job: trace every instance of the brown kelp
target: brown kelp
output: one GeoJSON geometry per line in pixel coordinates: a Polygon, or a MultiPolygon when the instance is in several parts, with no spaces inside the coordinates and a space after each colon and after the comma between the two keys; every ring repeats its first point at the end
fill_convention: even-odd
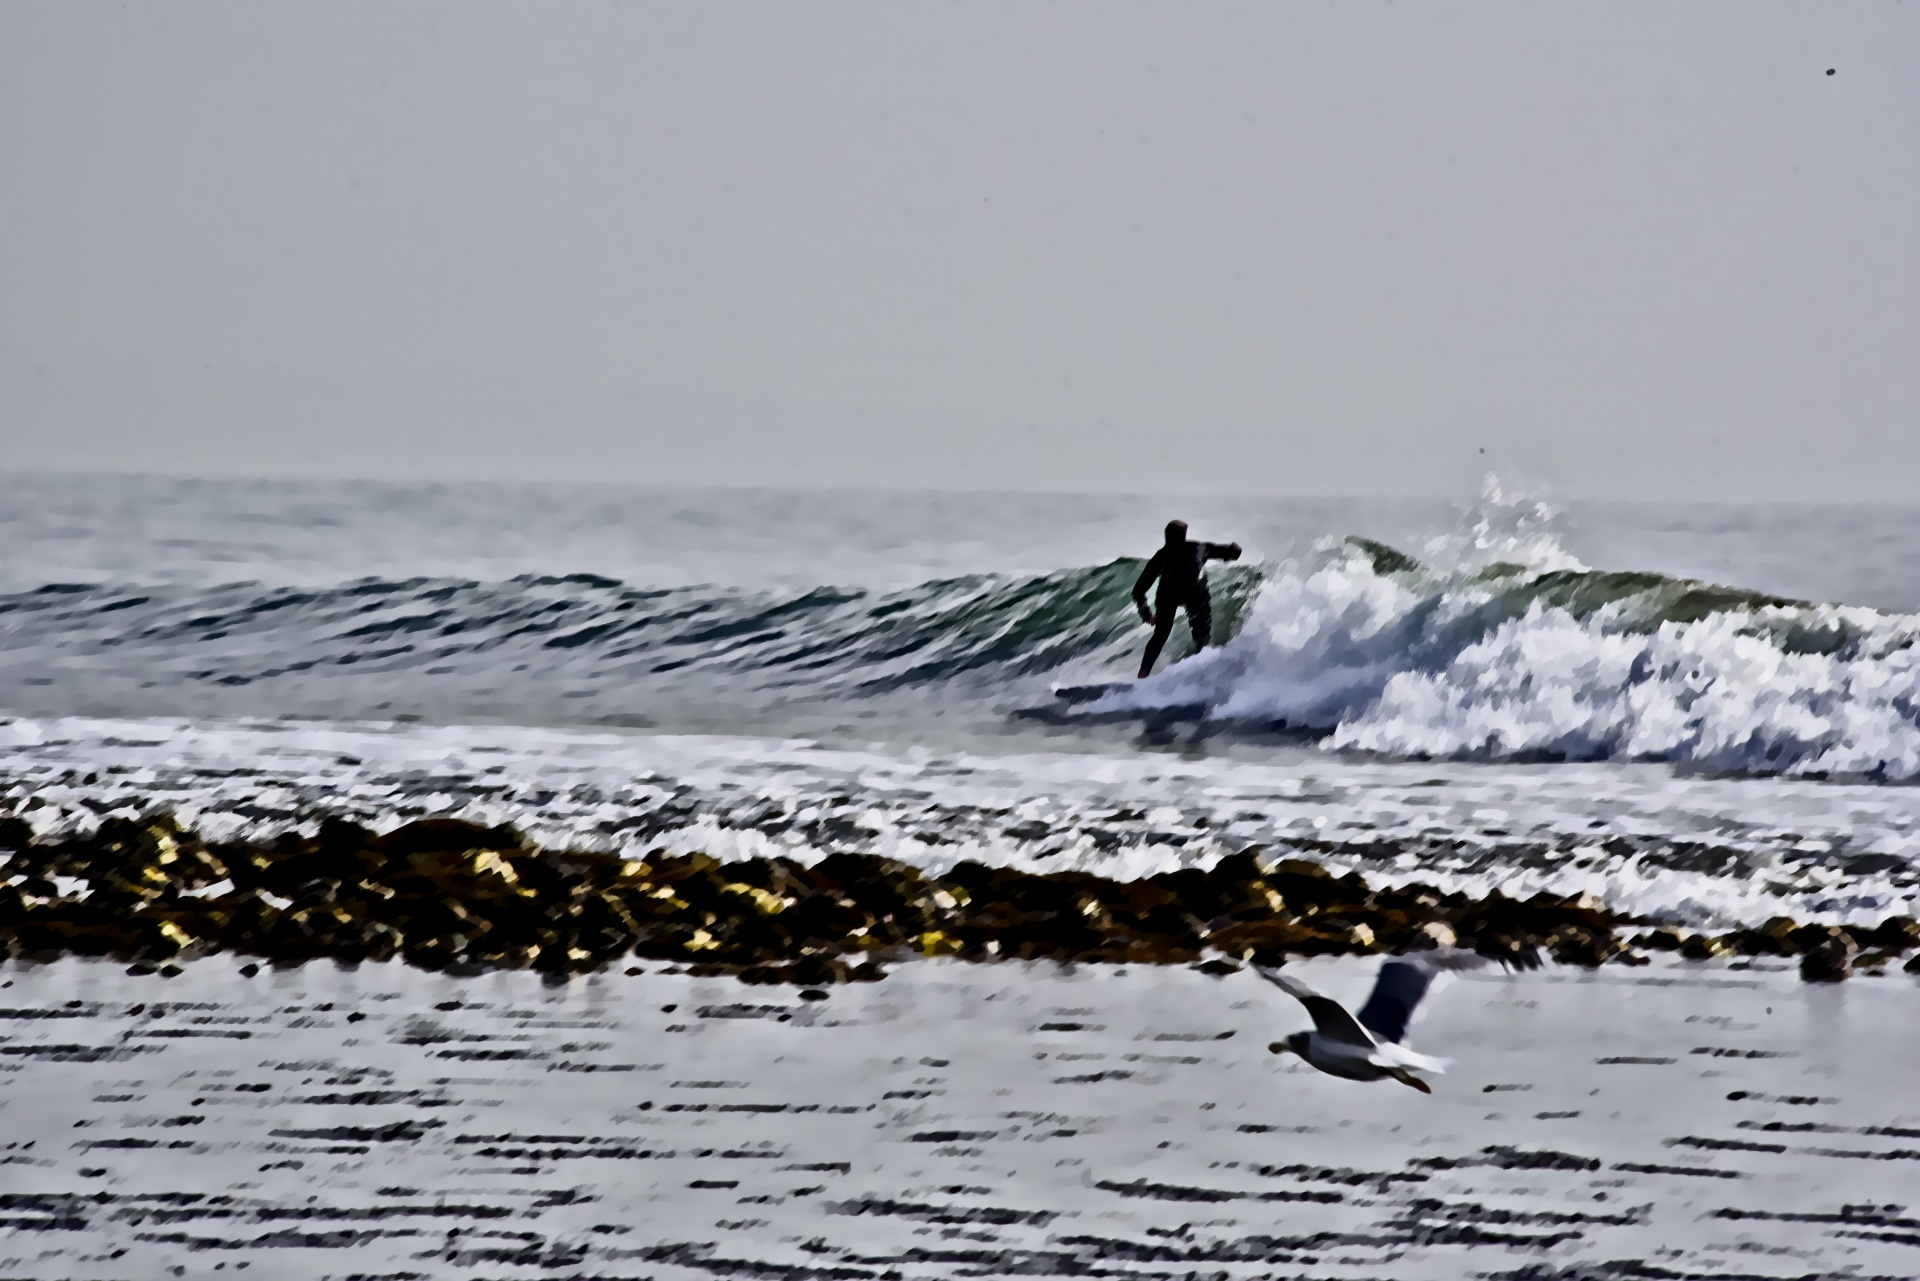
{"type": "Polygon", "coordinates": [[[874,854],[834,853],[810,864],[776,857],[723,862],[702,854],[619,854],[533,848],[516,830],[442,818],[413,822],[383,835],[341,820],[324,820],[312,835],[288,832],[269,844],[206,842],[167,816],[107,819],[90,835],[40,843],[20,819],[0,820],[5,885],[0,885],[0,944],[18,959],[101,956],[152,969],[221,951],[287,964],[401,959],[420,968],[461,973],[525,967],[562,977],[641,958],[759,982],[812,984],[882,977],[881,963],[912,954],[1057,961],[1200,965],[1222,973],[1239,961],[1282,965],[1289,957],[1400,952],[1450,942],[1517,965],[1644,963],[1646,950],[1669,950],[1698,961],[1723,956],[1799,957],[1803,976],[1825,982],[1880,968],[1920,945],[1920,923],[1896,916],[1873,928],[1776,921],[1716,935],[1677,930],[1618,914],[1589,897],[1472,895],[1416,884],[1380,887],[1309,861],[1247,848],[1213,864],[1120,881],[1077,870],[1043,874],[962,861],[939,876],[874,854]]]}

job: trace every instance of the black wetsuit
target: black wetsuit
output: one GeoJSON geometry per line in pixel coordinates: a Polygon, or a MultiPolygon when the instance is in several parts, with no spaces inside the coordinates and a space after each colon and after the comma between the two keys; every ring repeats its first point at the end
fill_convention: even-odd
{"type": "Polygon", "coordinates": [[[1148,562],[1134,585],[1133,598],[1143,614],[1147,612],[1147,591],[1157,578],[1159,585],[1152,610],[1154,630],[1144,655],[1140,672],[1143,678],[1150,673],[1172,631],[1176,609],[1185,609],[1196,649],[1205,648],[1211,641],[1211,604],[1204,564],[1208,559],[1236,560],[1241,552],[1237,544],[1218,544],[1187,540],[1163,545],[1148,562]]]}

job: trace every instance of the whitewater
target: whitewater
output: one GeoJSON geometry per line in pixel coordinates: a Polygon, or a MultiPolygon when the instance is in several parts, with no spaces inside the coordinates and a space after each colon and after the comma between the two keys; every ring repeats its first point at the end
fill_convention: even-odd
{"type": "Polygon", "coordinates": [[[1467,503],[803,493],[37,477],[7,486],[0,529],[0,808],[48,835],[163,808],[210,833],[260,838],[342,814],[384,829],[427,814],[512,823],[548,844],[815,857],[852,848],[942,868],[960,859],[1128,875],[1210,861],[1250,845],[1301,853],[1381,879],[1595,894],[1634,912],[1696,925],[1758,922],[1776,914],[1863,922],[1912,907],[1920,856],[1919,598],[1904,565],[1920,516],[1905,508],[1555,507],[1496,483],[1467,503]],[[1145,638],[1127,594],[1161,522],[1173,514],[1249,548],[1246,562],[1213,570],[1219,646],[1196,655],[1176,644],[1155,676],[1094,703],[1062,703],[1055,688],[1126,677],[1145,638]]]}
{"type": "Polygon", "coordinates": [[[1097,704],[1092,710],[1193,708],[1209,720],[1252,726],[1290,727],[1322,733],[1327,749],[1412,759],[1662,761],[1718,771],[1911,781],[1920,771],[1920,616],[1795,600],[1648,572],[1591,570],[1567,554],[1550,532],[1493,538],[1485,516],[1465,547],[1435,540],[1445,563],[1427,566],[1390,547],[1357,537],[1269,575],[1254,598],[1247,622],[1230,642],[1097,704]]]}

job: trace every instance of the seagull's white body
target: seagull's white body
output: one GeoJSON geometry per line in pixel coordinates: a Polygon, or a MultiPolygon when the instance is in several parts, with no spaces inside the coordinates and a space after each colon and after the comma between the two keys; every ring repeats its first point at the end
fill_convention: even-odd
{"type": "Polygon", "coordinates": [[[1312,1032],[1299,1032],[1269,1046],[1274,1053],[1294,1053],[1319,1071],[1351,1080],[1372,1081],[1390,1077],[1426,1093],[1431,1089],[1415,1072],[1443,1074],[1449,1061],[1420,1054],[1405,1045],[1406,1031],[1418,1004],[1441,973],[1485,966],[1487,958],[1459,949],[1442,949],[1391,958],[1383,964],[1373,992],[1358,1018],[1336,1002],[1281,972],[1255,966],[1256,973],[1303,1003],[1316,1024],[1312,1032]]]}
{"type": "Polygon", "coordinates": [[[1301,1055],[1311,1066],[1331,1074],[1357,1080],[1376,1080],[1394,1074],[1396,1069],[1406,1068],[1443,1075],[1451,1060],[1421,1054],[1404,1046],[1370,1037],[1370,1044],[1360,1045],[1325,1035],[1316,1030],[1305,1033],[1307,1052],[1301,1055]]]}

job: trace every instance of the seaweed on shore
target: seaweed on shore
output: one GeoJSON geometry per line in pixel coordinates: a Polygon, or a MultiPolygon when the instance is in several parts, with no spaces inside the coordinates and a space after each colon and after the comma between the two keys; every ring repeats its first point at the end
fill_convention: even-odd
{"type": "Polygon", "coordinates": [[[146,969],[223,951],[285,964],[401,959],[424,969],[462,973],[529,968],[559,977],[644,958],[753,982],[814,984],[881,978],[880,962],[910,954],[1190,965],[1223,973],[1237,960],[1276,965],[1301,955],[1388,953],[1455,943],[1519,966],[1644,962],[1640,948],[1676,950],[1687,956],[1799,956],[1804,977],[1828,981],[1886,963],[1920,945],[1920,924],[1897,916],[1874,928],[1803,925],[1784,919],[1718,936],[1651,930],[1587,897],[1467,895],[1426,886],[1373,887],[1357,874],[1336,875],[1314,862],[1246,849],[1205,870],[1187,868],[1123,882],[1083,872],[1032,873],[963,861],[938,878],[883,856],[836,852],[812,864],[760,858],[724,863],[703,854],[623,856],[532,848],[516,830],[447,819],[416,821],[384,835],[330,818],[311,836],[288,833],[270,845],[205,842],[164,814],[140,820],[107,819],[92,836],[40,844],[20,819],[0,819],[0,944],[14,958],[109,957],[146,969]]]}

